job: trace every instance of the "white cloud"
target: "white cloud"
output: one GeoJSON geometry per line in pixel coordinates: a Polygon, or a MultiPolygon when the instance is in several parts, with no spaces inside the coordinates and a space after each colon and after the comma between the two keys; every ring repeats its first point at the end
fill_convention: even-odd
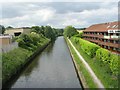
{"type": "Polygon", "coordinates": [[[7,18],[0,20],[0,24],[1,23],[6,26],[9,25],[14,25],[18,27],[22,26],[23,25],[29,25],[27,24],[31,25],[35,25],[38,21],[38,23],[45,22],[49,21],[50,20],[54,17],[55,11],[56,10],[50,9],[39,9],[41,10],[32,11],[25,15],[11,18],[7,18]]]}
{"type": "MultiPolygon", "coordinates": [[[[6,26],[10,25],[16,27],[26,26],[41,25],[50,25],[54,27],[64,27],[68,25],[72,25],[76,27],[87,27],[92,24],[97,23],[107,22],[112,21],[116,21],[118,17],[118,11],[117,4],[110,3],[106,2],[99,5],[100,7],[88,9],[82,9],[81,11],[77,11],[82,7],[80,6],[79,5],[76,9],[72,9],[72,11],[67,12],[67,10],[63,13],[61,12],[60,14],[59,10],[61,10],[59,6],[57,9],[57,6],[53,7],[47,6],[49,4],[34,4],[30,3],[28,4],[24,4],[23,7],[21,3],[19,6],[19,2],[16,6],[13,7],[12,8],[13,9],[8,11],[5,10],[7,15],[1,21],[0,19],[0,23],[1,23],[6,26]],[[10,12],[13,11],[11,10],[15,11],[14,13],[10,12]],[[9,14],[11,14],[11,17],[9,17],[9,14]],[[17,10],[17,8],[18,8],[20,9],[17,10]],[[15,10],[14,7],[16,8],[15,10]],[[78,10],[76,10],[77,8],[78,10]]],[[[61,3],[61,7],[65,9],[64,6],[65,5],[64,3],[63,7],[61,3]]],[[[92,3],[93,6],[96,3],[92,3]]],[[[6,5],[5,7],[10,8],[6,5]]],[[[74,8],[73,6],[72,8],[74,8]]],[[[68,7],[67,9],[69,9],[68,7]]]]}

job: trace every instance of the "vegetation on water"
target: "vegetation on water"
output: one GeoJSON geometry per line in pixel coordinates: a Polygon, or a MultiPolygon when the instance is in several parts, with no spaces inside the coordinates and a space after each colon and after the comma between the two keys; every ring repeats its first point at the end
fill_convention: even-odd
{"type": "Polygon", "coordinates": [[[94,44],[93,43],[91,45],[87,43],[91,43],[92,42],[89,42],[80,38],[74,36],[70,38],[70,39],[74,45],[83,57],[88,63],[97,76],[99,78],[106,88],[118,88],[118,62],[119,64],[118,60],[119,56],[108,51],[108,50],[101,48],[98,46],[97,46],[94,44]],[[87,51],[89,52],[84,51],[88,49],[85,48],[87,47],[89,46],[88,50],[89,49],[91,49],[87,51]],[[94,50],[95,49],[91,50],[92,47],[93,49],[93,47],[97,48],[96,47],[98,48],[94,50]],[[85,46],[82,46],[84,42],[85,46]],[[87,53],[90,52],[89,54],[87,53]]]}

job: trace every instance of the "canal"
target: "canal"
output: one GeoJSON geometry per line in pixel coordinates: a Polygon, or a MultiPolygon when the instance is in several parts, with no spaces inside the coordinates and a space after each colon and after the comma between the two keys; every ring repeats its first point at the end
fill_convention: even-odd
{"type": "Polygon", "coordinates": [[[63,37],[58,37],[55,42],[47,46],[47,48],[34,59],[19,76],[18,78],[10,82],[9,88],[81,88],[81,86],[77,77],[75,70],[69,50],[65,41],[63,37]]]}

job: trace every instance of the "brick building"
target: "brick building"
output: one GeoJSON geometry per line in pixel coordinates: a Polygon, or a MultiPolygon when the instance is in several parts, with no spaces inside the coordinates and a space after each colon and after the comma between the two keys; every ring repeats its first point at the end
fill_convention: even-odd
{"type": "Polygon", "coordinates": [[[113,52],[118,53],[120,54],[120,48],[119,46],[120,42],[119,38],[120,40],[120,27],[119,29],[118,25],[120,22],[115,21],[117,22],[112,22],[97,24],[93,25],[89,27],[83,31],[84,33],[83,35],[84,39],[97,44],[102,47],[107,49],[113,52]]]}

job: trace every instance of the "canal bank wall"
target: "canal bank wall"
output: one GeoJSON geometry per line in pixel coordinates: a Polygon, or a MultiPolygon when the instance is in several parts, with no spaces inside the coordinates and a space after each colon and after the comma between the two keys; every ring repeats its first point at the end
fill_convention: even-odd
{"type": "Polygon", "coordinates": [[[73,55],[69,45],[68,39],[64,37],[65,40],[67,44],[68,48],[70,52],[70,54],[72,58],[73,63],[75,68],[76,73],[80,83],[83,90],[85,90],[85,88],[89,88],[88,87],[86,83],[84,78],[79,70],[79,67],[78,67],[73,55]]]}
{"type": "Polygon", "coordinates": [[[51,42],[52,41],[49,41],[43,45],[39,47],[38,48],[36,51],[34,51],[32,55],[25,60],[27,62],[23,63],[25,64],[20,67],[19,66],[15,74],[14,72],[9,79],[4,81],[3,83],[2,81],[2,88],[7,88],[7,84],[12,80],[20,75],[20,74],[24,69],[25,68],[32,62],[34,58],[46,48],[51,42]]]}

